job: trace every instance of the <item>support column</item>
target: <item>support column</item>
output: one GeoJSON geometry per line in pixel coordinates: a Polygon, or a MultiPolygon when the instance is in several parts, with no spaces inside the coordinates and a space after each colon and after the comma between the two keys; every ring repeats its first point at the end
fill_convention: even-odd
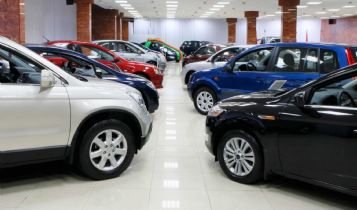
{"type": "Polygon", "coordinates": [[[125,18],[123,18],[122,21],[122,40],[127,41],[129,40],[129,19],[125,18]]]}
{"type": "Polygon", "coordinates": [[[122,33],[122,20],[124,16],[124,13],[119,13],[119,15],[117,17],[117,39],[121,40],[123,39],[122,36],[123,38],[122,33]]]}
{"type": "Polygon", "coordinates": [[[93,4],[92,11],[93,18],[92,23],[92,36],[93,40],[110,39],[117,39],[117,22],[118,10],[112,9],[105,9],[99,6],[93,4]]]}
{"type": "Polygon", "coordinates": [[[236,28],[237,18],[227,18],[226,20],[228,24],[228,43],[236,43],[236,28]]]}
{"type": "Polygon", "coordinates": [[[24,23],[24,17],[23,10],[23,1],[17,0],[0,0],[0,35],[2,35],[10,39],[19,43],[23,43],[24,41],[24,30],[25,32],[24,23]]]}
{"type": "Polygon", "coordinates": [[[77,40],[80,41],[91,42],[92,40],[92,10],[93,0],[76,0],[77,16],[77,40]]]}
{"type": "Polygon", "coordinates": [[[296,42],[297,26],[297,4],[298,6],[300,4],[300,0],[279,0],[279,6],[281,6],[282,10],[281,21],[282,19],[282,34],[281,39],[282,37],[282,42],[296,42]]]}
{"type": "Polygon", "coordinates": [[[257,32],[256,28],[257,18],[259,16],[259,12],[257,11],[247,11],[245,12],[245,16],[247,19],[247,44],[257,44],[257,32]]]}

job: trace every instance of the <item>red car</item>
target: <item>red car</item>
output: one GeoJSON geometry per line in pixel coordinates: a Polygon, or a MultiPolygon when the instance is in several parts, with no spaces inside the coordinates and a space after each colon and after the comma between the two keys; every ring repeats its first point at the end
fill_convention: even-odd
{"type": "Polygon", "coordinates": [[[153,82],[154,86],[157,88],[162,88],[163,75],[162,74],[157,67],[153,65],[140,62],[129,61],[117,55],[111,51],[105,48],[95,44],[91,43],[76,41],[54,41],[46,43],[53,46],[62,47],[84,54],[90,58],[94,59],[112,68],[114,63],[121,69],[126,72],[135,74],[144,77],[153,82]]]}
{"type": "Polygon", "coordinates": [[[225,48],[226,48],[226,46],[217,44],[207,44],[209,45],[202,46],[191,55],[186,56],[183,61],[183,66],[190,63],[202,61],[206,60],[211,56],[217,52],[225,48]]]}

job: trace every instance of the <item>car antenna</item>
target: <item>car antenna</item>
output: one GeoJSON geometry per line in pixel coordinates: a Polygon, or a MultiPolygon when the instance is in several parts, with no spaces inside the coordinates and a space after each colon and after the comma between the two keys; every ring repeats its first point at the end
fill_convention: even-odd
{"type": "Polygon", "coordinates": [[[47,37],[43,35],[42,37],[46,40],[46,43],[49,43],[50,41],[47,37]]]}

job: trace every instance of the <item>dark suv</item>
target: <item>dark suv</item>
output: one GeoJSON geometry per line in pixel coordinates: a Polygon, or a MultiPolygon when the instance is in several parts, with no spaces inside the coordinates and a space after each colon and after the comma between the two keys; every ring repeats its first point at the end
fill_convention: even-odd
{"type": "Polygon", "coordinates": [[[268,91],[236,96],[222,101],[212,108],[208,115],[206,122],[206,129],[208,136],[206,144],[212,154],[216,156],[222,169],[229,178],[238,182],[248,184],[256,182],[272,174],[277,174],[322,186],[347,193],[357,195],[357,168],[353,166],[357,160],[357,79],[357,64],[335,71],[299,88],[287,92],[281,91],[268,91]]]}
{"type": "Polygon", "coordinates": [[[197,50],[202,46],[209,44],[212,44],[212,42],[206,41],[185,41],[181,44],[180,49],[186,56],[190,55],[197,50]]]}

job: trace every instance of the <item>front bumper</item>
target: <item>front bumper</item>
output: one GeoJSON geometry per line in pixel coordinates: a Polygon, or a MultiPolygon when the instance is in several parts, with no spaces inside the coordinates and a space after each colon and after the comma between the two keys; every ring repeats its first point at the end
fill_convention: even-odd
{"type": "Polygon", "coordinates": [[[208,117],[206,119],[206,126],[205,130],[206,134],[205,140],[205,144],[207,148],[211,154],[215,155],[215,154],[212,142],[213,142],[213,133],[212,129],[216,126],[215,125],[216,120],[214,118],[208,117]]]}
{"type": "Polygon", "coordinates": [[[141,137],[140,142],[140,144],[138,146],[138,150],[142,149],[143,147],[148,141],[151,135],[153,127],[153,123],[151,123],[148,131],[146,136],[141,137]]]}

